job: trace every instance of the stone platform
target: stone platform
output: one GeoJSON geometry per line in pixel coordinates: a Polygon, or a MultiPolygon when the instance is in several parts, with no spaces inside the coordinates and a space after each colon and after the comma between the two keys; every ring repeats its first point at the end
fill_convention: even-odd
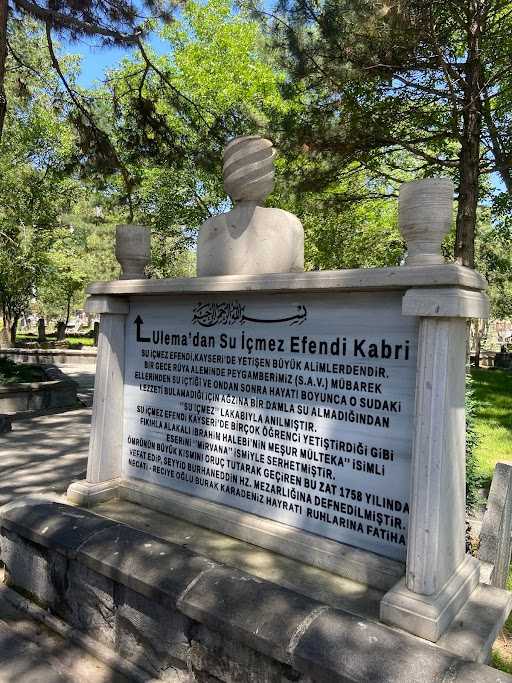
{"type": "Polygon", "coordinates": [[[435,681],[494,683],[512,682],[512,677],[481,664],[487,658],[497,629],[510,610],[510,593],[484,585],[477,589],[437,645],[377,622],[381,591],[185,522],[117,500],[96,507],[96,513],[42,499],[21,499],[1,510],[1,559],[5,563],[7,584],[57,615],[74,628],[98,640],[155,677],[169,681],[166,672],[194,673],[197,681],[235,681],[362,682],[425,683],[435,681]]]}

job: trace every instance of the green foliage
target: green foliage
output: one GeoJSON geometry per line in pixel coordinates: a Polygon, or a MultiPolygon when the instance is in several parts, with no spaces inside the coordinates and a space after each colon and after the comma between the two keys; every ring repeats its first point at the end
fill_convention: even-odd
{"type": "Polygon", "coordinates": [[[41,52],[41,35],[30,25],[15,25],[12,40],[17,50],[39,63],[40,71],[35,73],[31,68],[21,67],[11,54],[8,63],[9,70],[6,86],[11,106],[7,114],[0,152],[0,297],[5,333],[10,329],[13,342],[17,320],[28,307],[38,285],[44,278],[49,267],[49,251],[62,210],[72,203],[76,185],[75,181],[66,173],[73,137],[69,126],[60,113],[60,95],[50,69],[41,52]]]}
{"type": "Polygon", "coordinates": [[[28,364],[17,364],[9,359],[0,358],[0,385],[10,384],[15,383],[34,382],[40,381],[45,379],[45,375],[39,367],[28,364]]]}
{"type": "Polygon", "coordinates": [[[71,212],[60,215],[60,226],[54,236],[54,240],[48,253],[49,264],[46,279],[37,287],[37,302],[35,308],[40,315],[66,320],[74,308],[83,308],[86,287],[91,281],[116,279],[119,274],[119,265],[115,258],[115,226],[120,220],[120,214],[104,203],[101,195],[83,185],[71,212]]]}
{"type": "Polygon", "coordinates": [[[48,263],[45,278],[39,286],[37,291],[38,299],[46,310],[47,315],[56,316],[68,323],[71,305],[76,299],[76,295],[81,291],[86,280],[86,275],[80,245],[76,244],[73,239],[72,228],[63,228],[55,238],[48,254],[48,263]]]}
{"type": "MultiPolygon", "coordinates": [[[[205,112],[205,124],[213,123],[226,114],[246,119],[245,127],[251,121],[260,128],[268,122],[268,115],[276,111],[284,111],[287,107],[281,96],[277,86],[284,81],[284,74],[273,67],[264,52],[266,48],[260,28],[244,11],[234,11],[230,0],[209,0],[206,4],[189,0],[185,5],[181,20],[163,28],[162,37],[170,42],[173,48],[168,65],[178,88],[205,112]]],[[[233,130],[228,129],[226,133],[233,134],[233,130]]]]}
{"type": "Polygon", "coordinates": [[[130,196],[116,174],[104,174],[104,188],[121,204],[129,200],[135,221],[151,226],[153,236],[153,256],[152,275],[171,276],[190,271],[190,250],[194,245],[198,227],[210,216],[224,209],[228,205],[222,185],[222,149],[227,140],[236,135],[265,132],[270,121],[286,109],[279,87],[284,77],[269,61],[259,25],[243,11],[234,11],[229,0],[212,0],[206,3],[189,2],[185,4],[178,20],[162,29],[161,39],[169,43],[169,54],[156,55],[147,46],[143,56],[128,60],[111,72],[106,87],[93,93],[95,115],[107,129],[132,180],[130,196]]]}
{"type": "Polygon", "coordinates": [[[285,158],[277,159],[277,189],[269,199],[269,204],[281,207],[299,216],[303,224],[305,232],[305,266],[307,270],[325,270],[345,268],[376,267],[399,265],[404,253],[404,245],[397,226],[397,204],[383,199],[365,199],[365,177],[363,173],[354,173],[350,181],[342,180],[333,183],[322,191],[305,191],[300,189],[300,182],[295,174],[297,166],[303,167],[308,163],[301,156],[291,162],[285,158]],[[345,193],[359,193],[363,199],[358,203],[342,200],[345,193]]]}
{"type": "Polygon", "coordinates": [[[355,164],[382,184],[395,185],[413,176],[449,175],[453,177],[459,195],[455,254],[465,265],[472,265],[477,200],[487,198],[487,174],[499,173],[510,194],[512,187],[511,71],[509,67],[511,56],[512,4],[498,0],[479,3],[425,3],[421,0],[402,3],[381,4],[364,0],[322,0],[313,4],[305,0],[282,0],[276,5],[277,18],[270,24],[283,64],[289,73],[290,97],[301,99],[305,106],[301,113],[288,118],[281,140],[291,151],[306,148],[317,169],[303,182],[322,190],[343,174],[349,177],[355,164]]]}
{"type": "Polygon", "coordinates": [[[491,319],[503,319],[512,318],[512,224],[509,219],[509,215],[501,212],[493,216],[488,207],[482,207],[479,212],[479,218],[476,242],[476,269],[486,277],[489,286],[488,291],[491,307],[491,319]]]}

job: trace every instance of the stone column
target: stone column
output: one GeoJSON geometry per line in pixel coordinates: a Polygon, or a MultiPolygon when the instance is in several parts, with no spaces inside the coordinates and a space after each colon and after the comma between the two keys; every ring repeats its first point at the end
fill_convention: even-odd
{"type": "MultiPolygon", "coordinates": [[[[488,298],[480,292],[455,288],[408,289],[403,299],[402,314],[419,318],[419,333],[412,460],[408,546],[405,577],[385,595],[381,603],[381,620],[435,642],[449,625],[479,582],[479,562],[465,553],[465,359],[467,319],[488,317],[488,298]]],[[[426,265],[440,257],[440,244],[443,234],[440,224],[448,228],[451,211],[451,193],[446,186],[450,181],[434,179],[430,191],[444,182],[444,202],[433,207],[423,203],[423,209],[435,225],[438,243],[428,235],[428,223],[423,224],[423,233],[416,230],[411,239],[421,241],[420,246],[407,244],[416,264],[420,267],[423,247],[426,265]]],[[[411,225],[424,217],[420,208],[419,213],[405,212],[411,225]]],[[[426,182],[412,184],[420,194],[426,182]]],[[[403,224],[402,205],[400,213],[402,231],[411,236],[403,224]]],[[[408,203],[412,198],[409,190],[406,194],[408,203]]]]}
{"type": "Polygon", "coordinates": [[[68,489],[67,495],[72,502],[85,506],[89,506],[112,497],[116,494],[118,482],[121,472],[121,457],[123,405],[124,349],[125,321],[129,310],[129,301],[121,297],[93,296],[86,301],[86,310],[90,315],[101,315],[96,368],[96,375],[86,480],[72,483],[68,489]]]}
{"type": "MultiPolygon", "coordinates": [[[[88,315],[100,315],[96,374],[86,481],[73,482],[68,489],[67,496],[71,502],[87,507],[116,496],[121,473],[121,456],[122,452],[125,340],[126,317],[129,311],[129,300],[120,296],[90,296],[85,304],[88,315]]],[[[116,256],[122,267],[122,278],[126,279],[128,272],[132,278],[143,278],[145,267],[149,260],[149,229],[134,225],[132,233],[129,226],[122,226],[116,233],[116,256]]]]}

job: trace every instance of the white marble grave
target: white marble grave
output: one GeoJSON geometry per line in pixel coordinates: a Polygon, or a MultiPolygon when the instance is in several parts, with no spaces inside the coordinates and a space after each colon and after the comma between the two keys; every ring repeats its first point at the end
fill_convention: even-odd
{"type": "Polygon", "coordinates": [[[440,243],[450,224],[453,187],[446,179],[425,180],[401,188],[400,222],[408,247],[407,265],[397,268],[302,273],[302,229],[295,216],[257,206],[273,187],[271,143],[255,137],[236,139],[225,151],[225,184],[235,203],[234,211],[206,222],[202,229],[198,250],[198,279],[142,280],[144,263],[138,263],[138,278],[90,286],[88,311],[101,314],[97,382],[87,480],[72,484],[67,494],[72,501],[88,506],[116,495],[388,591],[381,602],[381,620],[432,641],[438,640],[479,582],[479,563],[465,554],[465,425],[464,420],[465,334],[467,318],[487,316],[484,278],[468,268],[441,262],[440,243]]]}

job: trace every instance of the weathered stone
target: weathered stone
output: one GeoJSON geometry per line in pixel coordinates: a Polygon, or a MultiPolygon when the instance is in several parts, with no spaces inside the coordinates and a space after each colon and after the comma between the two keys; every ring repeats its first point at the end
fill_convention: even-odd
{"type": "Polygon", "coordinates": [[[0,386],[0,408],[5,411],[11,413],[45,410],[55,408],[71,407],[77,405],[77,384],[68,378],[57,377],[49,378],[42,381],[15,383],[0,386]]]}
{"type": "Polygon", "coordinates": [[[202,624],[196,624],[191,633],[191,643],[188,660],[197,681],[202,681],[202,675],[211,674],[215,681],[222,681],[228,683],[285,683],[290,680],[296,683],[314,683],[310,677],[295,670],[290,666],[277,661],[246,646],[236,638],[230,638],[218,632],[213,631],[202,624]]]}
{"type": "Polygon", "coordinates": [[[57,342],[64,341],[65,339],[66,328],[66,324],[64,321],[60,321],[57,323],[57,327],[56,334],[57,342]]]}
{"type": "Polygon", "coordinates": [[[489,663],[492,646],[498,635],[512,608],[512,593],[492,586],[485,585],[481,583],[457,615],[450,628],[436,643],[440,647],[465,659],[482,663],[489,663]]]}
{"type": "Polygon", "coordinates": [[[12,430],[12,424],[10,419],[8,415],[0,414],[0,433],[4,433],[9,432],[12,430]]]}
{"type": "MultiPolygon", "coordinates": [[[[158,540],[143,532],[127,529],[119,535],[122,526],[109,522],[110,527],[99,530],[83,543],[71,561],[53,547],[45,547],[22,538],[3,526],[2,552],[6,554],[8,581],[44,604],[74,627],[122,653],[134,663],[170,681],[186,679],[187,671],[197,672],[196,680],[211,683],[216,679],[228,683],[252,683],[294,681],[302,683],[348,681],[364,683],[423,683],[446,680],[491,683],[512,681],[512,677],[494,671],[482,665],[470,665],[441,648],[363,617],[332,609],[297,593],[229,568],[215,565],[185,549],[158,540]],[[135,562],[129,560],[131,546],[134,550],[135,562]],[[153,592],[149,586],[154,579],[157,586],[153,592]],[[139,586],[134,592],[133,573],[139,586]]],[[[45,527],[40,528],[41,514],[34,514],[37,536],[47,544],[45,527]]],[[[84,512],[85,521],[97,516],[84,512]]],[[[19,531],[23,523],[19,517],[16,522],[19,531]]],[[[30,506],[25,505],[25,511],[30,519],[30,506]]]]}
{"type": "Polygon", "coordinates": [[[201,226],[197,251],[197,272],[199,276],[293,272],[304,271],[304,231],[297,217],[286,211],[261,206],[273,187],[274,181],[273,159],[275,152],[270,141],[257,136],[234,138],[226,147],[224,153],[224,186],[236,206],[228,213],[211,217],[201,226]]]}
{"type": "Polygon", "coordinates": [[[399,203],[399,223],[400,229],[407,243],[407,264],[412,266],[445,263],[441,251],[441,243],[443,238],[449,231],[452,218],[452,209],[454,188],[452,180],[448,178],[428,178],[402,184],[400,188],[399,203]]]}
{"type": "Polygon", "coordinates": [[[94,365],[96,361],[97,350],[91,348],[79,350],[73,349],[54,349],[42,350],[35,342],[35,346],[31,347],[8,349],[2,349],[0,352],[0,357],[7,358],[20,363],[50,364],[57,363],[61,364],[86,365],[94,365]]]}
{"type": "Polygon", "coordinates": [[[38,342],[45,342],[46,340],[45,327],[45,322],[44,318],[40,318],[38,321],[38,342]]]}
{"type": "Polygon", "coordinates": [[[312,624],[298,643],[293,653],[293,662],[296,668],[309,674],[316,683],[428,683],[447,681],[461,683],[505,683],[511,676],[481,665],[468,663],[420,640],[372,622],[364,622],[353,616],[330,610],[321,614],[312,624]]]}
{"type": "Polygon", "coordinates": [[[67,583],[65,592],[62,599],[55,610],[56,614],[73,626],[113,649],[115,645],[115,621],[114,582],[108,578],[90,570],[78,561],[71,561],[66,575],[67,583]]]}
{"type": "Polygon", "coordinates": [[[61,600],[63,590],[66,583],[67,562],[60,554],[53,553],[10,530],[4,527],[1,531],[0,540],[0,557],[5,569],[5,583],[33,600],[41,606],[55,608],[61,600]]]}
{"type": "Polygon", "coordinates": [[[189,650],[189,636],[191,624],[189,619],[167,605],[162,605],[158,600],[150,600],[144,596],[123,586],[119,586],[115,593],[115,648],[118,653],[129,661],[157,676],[170,669],[185,669],[189,650]]]}
{"type": "MultiPolygon", "coordinates": [[[[155,496],[154,488],[150,483],[133,480],[120,482],[117,490],[120,498],[187,520],[202,526],[207,519],[207,527],[222,533],[274,551],[357,581],[362,581],[374,587],[389,589],[404,575],[404,563],[302,531],[276,521],[257,516],[249,515],[234,508],[218,505],[198,497],[190,497],[178,491],[160,488],[155,496]],[[282,543],[282,535],[286,535],[286,545],[282,543]]],[[[73,484],[74,492],[77,485],[73,484]]]]}
{"type": "Polygon", "coordinates": [[[183,294],[234,293],[253,291],[273,293],[280,292],[322,291],[368,291],[384,289],[405,290],[411,287],[460,287],[484,291],[488,287],[485,279],[474,270],[455,264],[448,264],[443,265],[357,269],[351,269],[336,271],[312,271],[300,273],[277,273],[258,275],[237,275],[202,278],[179,278],[142,280],[135,282],[119,281],[92,283],[87,289],[88,294],[94,296],[112,295],[119,296],[150,296],[183,294]]]}
{"type": "Polygon", "coordinates": [[[120,524],[98,532],[81,546],[79,556],[82,562],[91,568],[119,582],[158,602],[173,605],[181,594],[201,572],[213,568],[215,563],[186,549],[163,542],[145,533],[120,524]]]}
{"type": "Polygon", "coordinates": [[[16,499],[1,509],[1,519],[2,527],[13,531],[39,545],[56,550],[70,558],[74,557],[78,548],[92,535],[103,529],[114,526],[113,522],[93,514],[57,502],[34,498],[16,499]]]}
{"type": "Polygon", "coordinates": [[[89,301],[89,312],[101,314],[101,321],[98,345],[97,366],[92,417],[86,482],[71,483],[68,492],[69,498],[76,504],[89,507],[103,499],[116,496],[116,480],[121,474],[121,437],[123,430],[123,414],[122,410],[124,391],[123,375],[125,346],[124,342],[125,320],[129,309],[128,300],[111,297],[93,297],[89,301]]]}
{"type": "Polygon", "coordinates": [[[240,639],[247,645],[281,661],[288,661],[287,648],[294,634],[299,627],[319,605],[310,599],[244,573],[224,567],[217,567],[203,573],[178,601],[178,608],[190,617],[205,624],[211,629],[225,633],[228,637],[240,639]]]}
{"type": "Polygon", "coordinates": [[[512,510],[512,462],[498,462],[495,467],[480,536],[479,559],[491,565],[490,583],[494,586],[501,588],[506,588],[511,556],[512,510]]]}
{"type": "Polygon", "coordinates": [[[137,279],[145,277],[145,268],[150,260],[150,246],[151,238],[150,231],[146,226],[131,224],[118,225],[116,229],[116,257],[122,268],[121,279],[137,279]]]}
{"type": "Polygon", "coordinates": [[[480,570],[480,563],[471,556],[467,555],[457,569],[440,589],[434,593],[428,595],[408,589],[403,579],[395,587],[386,593],[381,602],[380,619],[385,623],[399,626],[405,630],[433,642],[437,641],[455,619],[460,610],[467,602],[478,585],[480,570]]]}
{"type": "Polygon", "coordinates": [[[99,321],[95,321],[93,326],[94,336],[94,346],[96,346],[96,348],[98,344],[99,332],[99,321]]]}

